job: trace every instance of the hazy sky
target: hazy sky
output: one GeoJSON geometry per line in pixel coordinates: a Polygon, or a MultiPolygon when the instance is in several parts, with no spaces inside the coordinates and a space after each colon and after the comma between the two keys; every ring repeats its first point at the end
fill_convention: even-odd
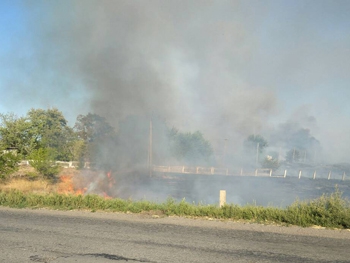
{"type": "Polygon", "coordinates": [[[104,116],[114,123],[130,114],[158,115],[183,130],[200,130],[214,142],[228,137],[232,147],[238,139],[254,132],[261,133],[268,138],[281,130],[281,125],[292,124],[296,127],[310,129],[310,133],[320,141],[323,149],[331,161],[349,161],[350,147],[350,15],[350,1],[260,1],[153,1],[71,0],[33,1],[1,0],[0,8],[0,113],[13,112],[23,116],[30,108],[58,107],[73,126],[77,115],[94,112],[104,116]]]}

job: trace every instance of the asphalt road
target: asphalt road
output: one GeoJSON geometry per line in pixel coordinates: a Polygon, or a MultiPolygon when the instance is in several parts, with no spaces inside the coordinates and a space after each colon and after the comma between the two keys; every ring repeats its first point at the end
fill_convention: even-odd
{"type": "Polygon", "coordinates": [[[154,218],[149,215],[141,215],[81,212],[77,211],[21,210],[4,208],[0,208],[0,262],[48,262],[52,263],[67,262],[225,262],[350,262],[350,230],[332,230],[292,227],[266,226],[262,225],[197,219],[187,219],[174,217],[154,218]]]}

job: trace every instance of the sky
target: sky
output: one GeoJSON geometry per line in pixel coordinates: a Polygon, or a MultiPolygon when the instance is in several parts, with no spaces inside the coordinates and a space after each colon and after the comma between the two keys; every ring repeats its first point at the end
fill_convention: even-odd
{"type": "Polygon", "coordinates": [[[77,115],[92,112],[105,117],[116,126],[120,120],[129,115],[160,116],[173,126],[185,131],[199,130],[216,145],[223,144],[224,139],[228,139],[228,146],[232,153],[242,139],[253,133],[259,133],[278,146],[287,146],[286,127],[290,130],[309,129],[311,135],[320,142],[325,159],[330,162],[348,162],[350,154],[350,87],[350,1],[325,0],[313,1],[260,1],[256,0],[236,1],[149,1],[67,0],[37,1],[1,0],[0,8],[0,113],[12,112],[20,116],[32,108],[44,108],[55,107],[62,111],[70,125],[74,125],[77,115]],[[284,139],[283,144],[276,137],[284,139]]]}

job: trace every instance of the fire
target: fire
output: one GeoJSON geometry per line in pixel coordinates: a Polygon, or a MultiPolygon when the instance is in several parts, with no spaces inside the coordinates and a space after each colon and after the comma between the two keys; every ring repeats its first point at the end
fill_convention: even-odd
{"type": "Polygon", "coordinates": [[[61,181],[58,185],[58,187],[57,192],[59,193],[70,194],[74,193],[74,188],[73,183],[72,176],[68,176],[64,175],[60,177],[60,181],[61,181]]]}
{"type": "Polygon", "coordinates": [[[62,175],[60,178],[60,182],[58,185],[57,192],[62,194],[66,194],[83,195],[89,193],[94,194],[98,194],[102,196],[106,199],[113,198],[107,193],[110,193],[112,188],[115,183],[113,176],[110,170],[108,173],[103,176],[101,173],[99,176],[88,174],[83,176],[81,175],[62,175]]]}

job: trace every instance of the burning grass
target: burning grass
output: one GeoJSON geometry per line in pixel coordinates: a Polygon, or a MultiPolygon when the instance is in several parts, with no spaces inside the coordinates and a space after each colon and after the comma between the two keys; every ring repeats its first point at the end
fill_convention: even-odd
{"type": "Polygon", "coordinates": [[[317,199],[309,201],[297,201],[293,204],[285,208],[264,207],[255,205],[240,206],[233,204],[226,205],[221,208],[214,205],[190,204],[185,201],[177,202],[172,198],[163,203],[155,203],[147,201],[135,201],[116,198],[111,198],[108,194],[112,187],[116,183],[110,173],[104,174],[91,171],[83,175],[75,170],[66,170],[59,177],[56,182],[36,178],[26,179],[16,177],[5,183],[0,184],[0,206],[4,206],[20,208],[24,207],[33,208],[48,208],[66,210],[78,209],[94,211],[127,212],[149,214],[147,215],[166,216],[175,215],[180,216],[213,218],[220,219],[241,220],[268,224],[269,223],[301,226],[306,227],[315,225],[324,227],[346,229],[350,229],[350,201],[343,198],[341,192],[336,188],[334,194],[324,195],[317,199]]]}

